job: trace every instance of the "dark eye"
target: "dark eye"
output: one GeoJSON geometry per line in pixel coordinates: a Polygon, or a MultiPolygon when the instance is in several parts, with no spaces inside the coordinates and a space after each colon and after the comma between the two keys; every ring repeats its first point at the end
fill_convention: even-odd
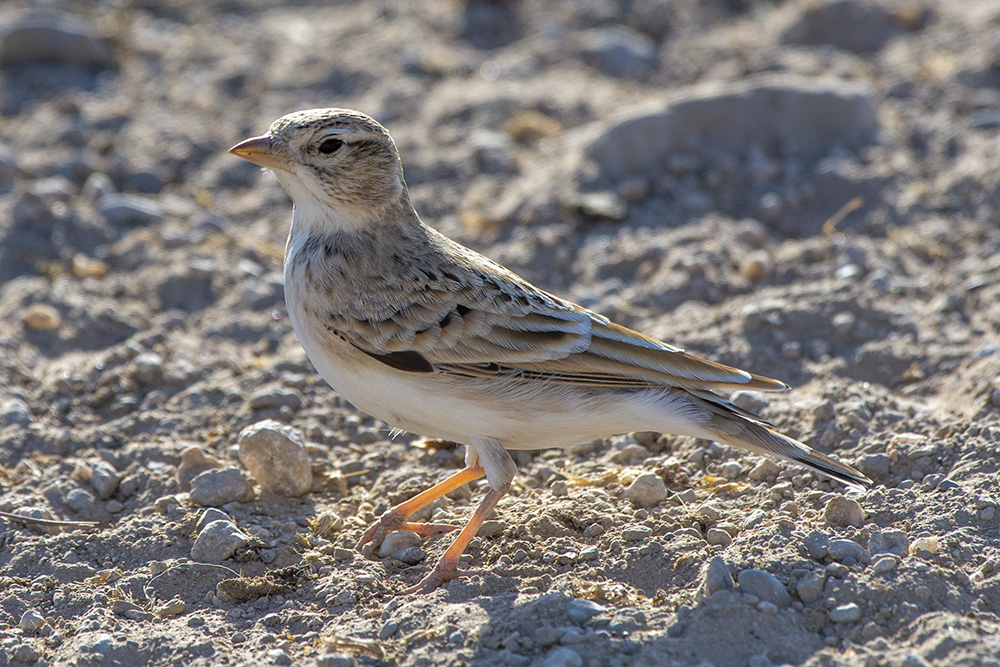
{"type": "Polygon", "coordinates": [[[318,152],[325,154],[332,154],[339,150],[344,144],[344,142],[338,139],[328,138],[321,142],[318,147],[318,152]]]}

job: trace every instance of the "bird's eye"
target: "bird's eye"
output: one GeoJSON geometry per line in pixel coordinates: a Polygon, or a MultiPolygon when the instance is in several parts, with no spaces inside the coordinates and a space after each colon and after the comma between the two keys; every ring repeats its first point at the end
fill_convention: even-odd
{"type": "Polygon", "coordinates": [[[327,155],[332,154],[339,150],[344,144],[343,140],[328,138],[321,142],[318,147],[319,152],[327,155]]]}

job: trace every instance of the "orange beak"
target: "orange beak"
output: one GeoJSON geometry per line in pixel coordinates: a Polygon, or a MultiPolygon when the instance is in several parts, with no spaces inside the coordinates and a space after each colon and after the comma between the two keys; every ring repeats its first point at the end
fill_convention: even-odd
{"type": "Polygon", "coordinates": [[[273,153],[271,149],[271,142],[268,135],[246,139],[229,150],[230,153],[263,167],[275,169],[287,169],[287,160],[273,153]]]}

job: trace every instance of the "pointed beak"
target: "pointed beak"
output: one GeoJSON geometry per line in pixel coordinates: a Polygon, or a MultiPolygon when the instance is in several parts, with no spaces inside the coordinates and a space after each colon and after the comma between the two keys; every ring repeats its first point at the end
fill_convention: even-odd
{"type": "Polygon", "coordinates": [[[270,139],[267,135],[247,139],[236,145],[229,150],[230,153],[263,167],[275,169],[287,169],[287,161],[281,157],[272,152],[270,139]]]}

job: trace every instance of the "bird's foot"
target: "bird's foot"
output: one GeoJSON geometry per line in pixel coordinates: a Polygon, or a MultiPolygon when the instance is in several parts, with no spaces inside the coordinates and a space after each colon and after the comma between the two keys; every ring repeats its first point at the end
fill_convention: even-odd
{"type": "Polygon", "coordinates": [[[437,563],[433,569],[417,583],[401,592],[397,595],[424,594],[432,592],[445,582],[456,578],[485,573],[479,570],[458,570],[458,559],[451,559],[443,556],[437,563]]]}
{"type": "Polygon", "coordinates": [[[407,531],[422,535],[434,535],[460,529],[460,527],[448,524],[426,523],[418,523],[406,521],[407,517],[402,515],[394,510],[390,510],[382,518],[371,525],[365,532],[356,544],[356,548],[360,550],[368,557],[372,558],[388,534],[395,531],[407,531]]]}

